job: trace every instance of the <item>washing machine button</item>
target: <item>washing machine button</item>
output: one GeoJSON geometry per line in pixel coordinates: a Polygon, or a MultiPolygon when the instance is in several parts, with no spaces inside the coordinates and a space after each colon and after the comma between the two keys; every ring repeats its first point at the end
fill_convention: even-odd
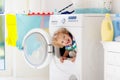
{"type": "Polygon", "coordinates": [[[62,24],[63,22],[63,25],[66,21],[66,19],[64,17],[61,21],[62,24]]]}
{"type": "Polygon", "coordinates": [[[73,74],[73,76],[72,74],[69,78],[69,80],[78,80],[77,76],[73,74]]]}

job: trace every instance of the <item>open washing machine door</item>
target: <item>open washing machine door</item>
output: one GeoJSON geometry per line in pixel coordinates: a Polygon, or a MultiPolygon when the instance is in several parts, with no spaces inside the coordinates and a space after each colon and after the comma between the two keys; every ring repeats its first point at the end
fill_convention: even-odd
{"type": "Polygon", "coordinates": [[[34,29],[30,31],[26,34],[26,35],[23,40],[23,45],[22,43],[24,54],[24,56],[27,63],[34,68],[42,68],[48,65],[52,58],[52,51],[53,53],[52,49],[53,51],[52,47],[53,48],[51,44],[50,35],[49,37],[48,33],[41,29],[34,29]]]}

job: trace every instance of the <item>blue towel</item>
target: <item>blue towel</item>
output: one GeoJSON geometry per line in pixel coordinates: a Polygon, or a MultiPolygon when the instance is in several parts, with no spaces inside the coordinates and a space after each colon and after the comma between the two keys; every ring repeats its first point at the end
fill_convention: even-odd
{"type": "Polygon", "coordinates": [[[23,14],[18,14],[16,15],[17,19],[17,28],[18,34],[17,47],[20,49],[22,49],[22,45],[23,39],[28,32],[32,29],[36,28],[40,28],[40,23],[42,18],[40,17],[42,16],[30,16],[23,14]]]}
{"type": "Polygon", "coordinates": [[[30,16],[23,14],[18,14],[16,15],[17,21],[17,28],[18,34],[17,47],[20,49],[22,49],[22,45],[23,39],[28,32],[33,29],[38,28],[48,28],[49,26],[49,20],[50,16],[38,15],[34,15],[30,16]]]}

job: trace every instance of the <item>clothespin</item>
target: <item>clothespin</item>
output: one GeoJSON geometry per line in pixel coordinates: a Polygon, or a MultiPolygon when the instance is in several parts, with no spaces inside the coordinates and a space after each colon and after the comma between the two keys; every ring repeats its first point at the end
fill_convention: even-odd
{"type": "Polygon", "coordinates": [[[47,16],[55,14],[52,12],[29,12],[28,15],[40,15],[45,16],[46,15],[47,16]]]}

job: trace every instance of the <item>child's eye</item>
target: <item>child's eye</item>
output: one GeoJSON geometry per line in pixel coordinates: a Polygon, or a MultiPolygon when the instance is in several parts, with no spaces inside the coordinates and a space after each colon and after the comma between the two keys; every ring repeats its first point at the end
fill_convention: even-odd
{"type": "Polygon", "coordinates": [[[65,39],[65,36],[63,36],[63,39],[65,39]]]}

